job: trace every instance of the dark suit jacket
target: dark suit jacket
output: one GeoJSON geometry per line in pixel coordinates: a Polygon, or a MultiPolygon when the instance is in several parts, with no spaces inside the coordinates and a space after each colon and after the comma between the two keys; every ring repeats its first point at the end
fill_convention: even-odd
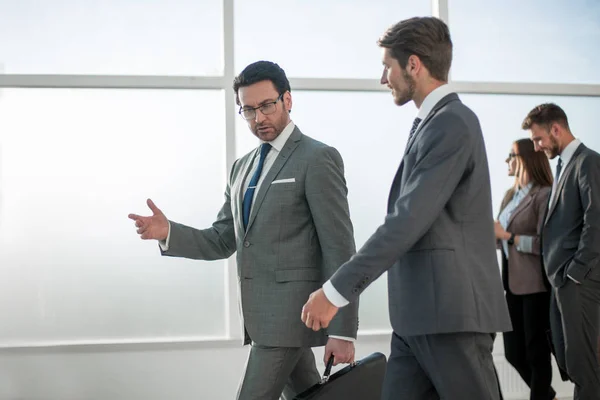
{"type": "Polygon", "coordinates": [[[557,184],[556,193],[549,207],[542,233],[543,258],[548,277],[552,285],[556,287],[562,287],[568,279],[567,275],[584,284],[586,277],[593,268],[598,268],[600,261],[600,155],[581,143],[566,166],[557,184]]]}
{"type": "Polygon", "coordinates": [[[388,270],[388,282],[390,318],[395,334],[406,336],[458,332],[495,332],[511,330],[511,324],[503,292],[496,251],[489,171],[484,141],[479,122],[475,114],[461,102],[457,94],[451,93],[437,103],[415,133],[404,154],[391,188],[385,221],[351,260],[339,269],[331,279],[333,285],[348,301],[355,301],[368,285],[388,270]]]}
{"type": "MultiPolygon", "coordinates": [[[[524,253],[517,250],[517,246],[508,246],[509,255],[508,260],[501,246],[502,256],[502,274],[504,289],[516,295],[523,295],[548,291],[547,282],[541,259],[541,247],[540,236],[546,212],[551,187],[544,187],[534,186],[513,212],[508,222],[507,231],[518,235],[525,235],[534,237],[532,249],[533,253],[524,253]]],[[[501,206],[502,211],[511,199],[506,199],[501,206]]]]}

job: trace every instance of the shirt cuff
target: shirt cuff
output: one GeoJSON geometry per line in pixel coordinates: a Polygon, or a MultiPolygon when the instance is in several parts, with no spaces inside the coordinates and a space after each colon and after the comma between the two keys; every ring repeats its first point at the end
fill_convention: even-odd
{"type": "Polygon", "coordinates": [[[532,236],[519,235],[519,243],[516,247],[517,251],[524,253],[533,253],[533,241],[534,237],[532,236]]]}
{"type": "Polygon", "coordinates": [[[349,303],[334,287],[329,279],[323,286],[323,290],[325,295],[330,302],[335,306],[339,308],[348,305],[349,303]]]}
{"type": "Polygon", "coordinates": [[[342,336],[330,335],[329,338],[339,339],[342,340],[350,342],[354,342],[357,340],[354,338],[346,337],[342,336]]]}
{"type": "Polygon", "coordinates": [[[581,282],[580,282],[575,279],[570,275],[566,274],[568,275],[566,276],[574,282],[578,284],[581,284],[581,282]]]}
{"type": "Polygon", "coordinates": [[[161,240],[159,241],[159,245],[162,251],[164,252],[168,251],[169,247],[170,237],[171,229],[171,225],[169,220],[168,222],[169,226],[168,233],[166,240],[161,240]]]}

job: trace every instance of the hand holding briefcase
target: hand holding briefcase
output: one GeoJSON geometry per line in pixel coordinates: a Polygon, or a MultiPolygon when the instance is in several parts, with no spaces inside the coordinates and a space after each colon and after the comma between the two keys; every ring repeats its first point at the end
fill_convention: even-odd
{"type": "Polygon", "coordinates": [[[331,370],[333,363],[333,355],[329,358],[326,368],[323,379],[318,383],[305,391],[296,396],[293,400],[380,400],[387,359],[382,353],[374,353],[362,359],[347,366],[330,376],[331,370]]]}

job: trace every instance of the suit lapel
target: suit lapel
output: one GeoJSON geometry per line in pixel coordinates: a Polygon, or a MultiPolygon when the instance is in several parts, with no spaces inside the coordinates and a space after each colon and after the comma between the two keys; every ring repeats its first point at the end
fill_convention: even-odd
{"type": "Polygon", "coordinates": [[[569,162],[564,168],[561,175],[558,183],[557,184],[556,191],[552,194],[551,192],[551,202],[548,209],[549,209],[544,223],[547,223],[553,212],[556,207],[560,193],[564,187],[566,179],[568,175],[574,167],[576,159],[581,153],[585,147],[582,143],[581,143],[574,153],[569,162]]]}
{"type": "Polygon", "coordinates": [[[243,200],[245,192],[244,188],[244,184],[252,170],[254,165],[254,161],[260,152],[260,146],[254,152],[254,154],[246,159],[245,163],[240,170],[242,174],[238,182],[239,188],[237,191],[235,201],[237,202],[238,218],[235,219],[238,225],[239,232],[243,232],[244,230],[242,215],[243,211],[243,200]]]}
{"type": "MultiPolygon", "coordinates": [[[[407,144],[404,154],[405,157],[416,141],[417,137],[427,124],[439,110],[449,102],[455,100],[459,100],[457,93],[450,93],[442,98],[434,107],[417,129],[407,144]]],[[[391,212],[391,208],[397,197],[396,192],[400,192],[400,183],[404,167],[404,157],[400,164],[391,186],[388,201],[388,213],[391,212]]]]}
{"type": "Polygon", "coordinates": [[[519,204],[514,210],[511,215],[509,219],[507,224],[507,228],[510,226],[516,215],[517,215],[521,212],[527,208],[527,207],[532,201],[535,194],[539,189],[539,187],[534,187],[536,188],[532,188],[528,194],[519,204]]]}
{"type": "Polygon", "coordinates": [[[283,148],[277,157],[261,184],[258,192],[253,202],[246,232],[246,235],[253,223],[265,197],[274,179],[289,159],[289,158],[300,142],[302,134],[296,126],[291,135],[288,139],[283,148]]]}

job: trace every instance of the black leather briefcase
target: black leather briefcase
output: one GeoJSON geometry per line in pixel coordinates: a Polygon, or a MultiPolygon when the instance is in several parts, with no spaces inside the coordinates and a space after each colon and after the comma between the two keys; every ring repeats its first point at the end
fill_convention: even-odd
{"type": "Polygon", "coordinates": [[[380,400],[387,359],[382,353],[374,353],[330,375],[331,368],[333,361],[333,357],[329,360],[322,380],[318,383],[295,397],[293,400],[380,400]]]}

